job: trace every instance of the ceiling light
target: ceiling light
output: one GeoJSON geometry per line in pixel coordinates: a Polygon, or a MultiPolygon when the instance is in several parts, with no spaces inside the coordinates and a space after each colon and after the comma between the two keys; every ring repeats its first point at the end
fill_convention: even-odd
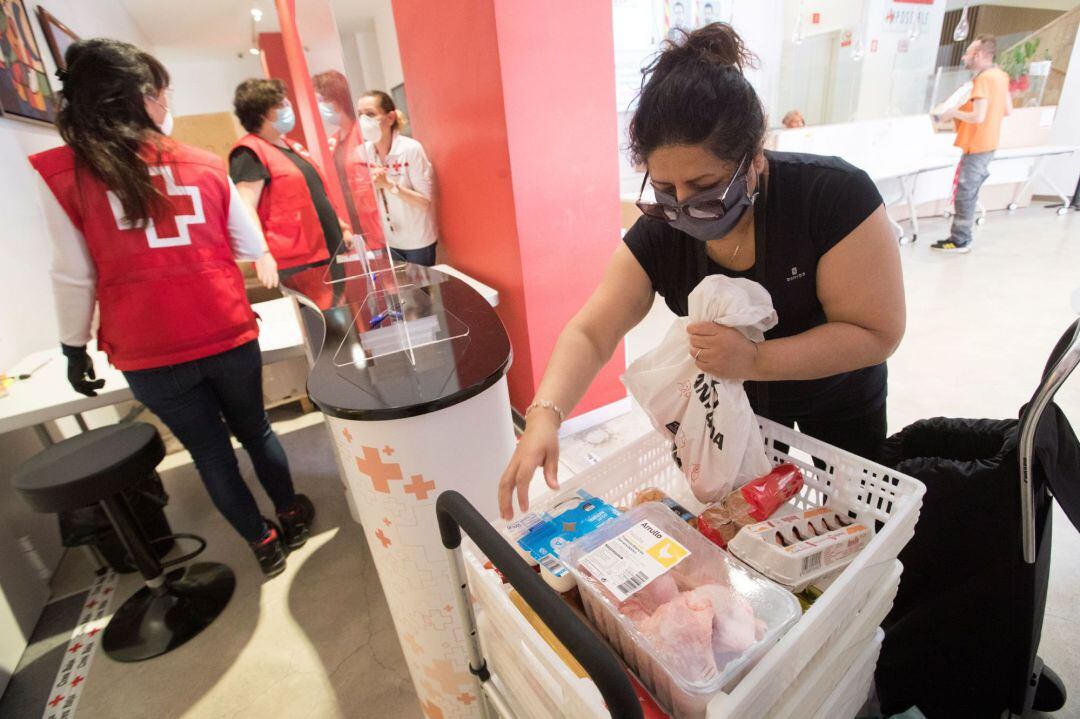
{"type": "Polygon", "coordinates": [[[263,15],[263,11],[257,7],[253,7],[250,12],[255,22],[261,22],[263,15]]]}

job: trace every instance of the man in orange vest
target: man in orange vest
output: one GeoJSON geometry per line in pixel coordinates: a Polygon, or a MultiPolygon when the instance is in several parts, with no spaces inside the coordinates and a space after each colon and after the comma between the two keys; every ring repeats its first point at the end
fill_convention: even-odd
{"type": "Polygon", "coordinates": [[[1002,119],[1011,113],[1012,104],[1008,89],[1009,75],[995,65],[996,39],[993,35],[980,35],[967,49],[963,57],[964,66],[975,73],[971,98],[959,108],[941,113],[940,120],[956,120],[957,134],[955,143],[963,152],[958,170],[955,197],[955,212],[950,237],[932,244],[932,249],[956,253],[968,253],[971,249],[973,224],[980,189],[989,174],[989,165],[999,144],[1002,119]]]}

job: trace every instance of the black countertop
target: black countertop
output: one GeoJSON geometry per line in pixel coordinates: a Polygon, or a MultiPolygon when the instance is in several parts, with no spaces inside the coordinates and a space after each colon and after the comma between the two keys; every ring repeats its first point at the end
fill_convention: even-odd
{"type": "Polygon", "coordinates": [[[508,335],[494,309],[477,291],[456,277],[416,265],[404,264],[391,273],[385,261],[372,266],[379,270],[372,276],[365,275],[359,261],[324,264],[281,275],[283,289],[298,298],[305,331],[315,363],[308,378],[308,393],[315,404],[327,415],[357,421],[380,421],[428,414],[467,400],[496,383],[508,371],[512,356],[508,335]],[[399,326],[392,315],[375,328],[371,324],[389,307],[402,309],[407,322],[399,326]],[[408,351],[393,351],[404,343],[412,344],[412,362],[408,351]]]}

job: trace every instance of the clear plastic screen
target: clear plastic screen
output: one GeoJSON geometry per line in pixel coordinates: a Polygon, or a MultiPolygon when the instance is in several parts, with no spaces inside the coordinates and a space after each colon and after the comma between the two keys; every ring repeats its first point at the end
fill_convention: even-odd
{"type": "Polygon", "coordinates": [[[365,365],[376,358],[404,351],[412,363],[416,364],[415,351],[426,346],[467,336],[470,330],[462,320],[445,308],[437,298],[437,286],[426,288],[407,280],[409,265],[394,270],[375,273],[367,279],[371,290],[359,306],[352,323],[335,353],[333,361],[336,366],[365,365]]]}

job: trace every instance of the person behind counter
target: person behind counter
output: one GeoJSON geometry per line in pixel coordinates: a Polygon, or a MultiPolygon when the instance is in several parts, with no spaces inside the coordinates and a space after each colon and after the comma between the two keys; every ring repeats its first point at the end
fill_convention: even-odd
{"type": "Polygon", "coordinates": [[[351,238],[351,229],[339,216],[328,195],[325,180],[320,171],[309,159],[310,155],[299,143],[290,143],[286,136],[295,126],[295,113],[287,97],[284,82],[274,79],[247,79],[236,88],[234,99],[235,114],[248,133],[237,142],[230,154],[229,173],[246,205],[255,213],[266,236],[267,242],[281,269],[291,269],[325,262],[338,250],[344,238],[351,238]]]}
{"type": "Polygon", "coordinates": [[[401,134],[406,120],[389,95],[380,91],[370,91],[359,99],[360,126],[373,182],[382,214],[384,234],[393,255],[400,260],[427,266],[435,265],[437,236],[432,198],[433,190],[433,168],[419,142],[401,134]]]}
{"type": "Polygon", "coordinates": [[[242,204],[221,160],[212,154],[167,138],[172,125],[167,93],[169,74],[156,59],[128,43],[94,38],[74,43],[66,52],[57,125],[66,146],[29,157],[56,200],[51,213],[64,227],[53,233],[52,279],[69,379],[75,390],[92,397],[102,387],[86,349],[96,302],[99,308],[98,345],[125,377],[136,399],[157,414],[190,452],[213,503],[252,548],[264,572],[272,577],[285,569],[286,549],[304,545],[315,513],[309,498],[295,492],[286,455],[264,412],[258,328],[235,258],[256,260],[256,273],[266,287],[277,286],[277,266],[258,228],[242,204]],[[231,430],[248,452],[260,483],[273,501],[281,528],[263,517],[239,470],[229,436],[231,430]]]}
{"type": "Polygon", "coordinates": [[[384,243],[381,219],[369,170],[367,159],[346,77],[340,72],[331,70],[313,76],[313,83],[337,173],[342,187],[350,224],[354,234],[362,235],[368,242],[370,247],[381,247],[384,243]]]}
{"type": "Polygon", "coordinates": [[[859,455],[873,457],[886,434],[886,360],[899,344],[905,325],[904,291],[897,246],[878,192],[867,174],[838,158],[764,151],[765,119],[762,104],[741,70],[755,59],[729,24],[715,23],[689,34],[681,43],[669,43],[648,70],[630,128],[631,153],[646,166],[657,201],[638,201],[643,213],[614,253],[599,287],[560,334],[534,401],[527,410],[527,427],[498,486],[501,514],[511,518],[515,491],[521,508],[528,508],[528,485],[537,466],[542,466],[547,484],[557,488],[558,428],[564,413],[572,409],[627,332],[646,316],[658,291],[675,314],[686,317],[688,296],[705,276],[717,274],[754,279],[770,292],[780,323],[757,345],[734,330],[709,322],[688,325],[689,352],[700,370],[717,377],[743,380],[756,413],[859,455]]]}

